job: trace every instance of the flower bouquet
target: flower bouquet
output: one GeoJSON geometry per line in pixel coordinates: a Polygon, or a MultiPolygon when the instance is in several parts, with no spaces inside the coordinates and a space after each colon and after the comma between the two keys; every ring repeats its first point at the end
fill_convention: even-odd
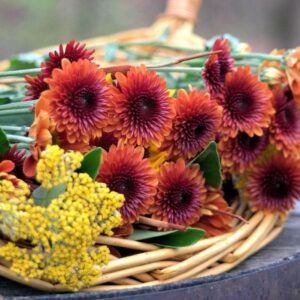
{"type": "MultiPolygon", "coordinates": [[[[15,57],[10,60],[8,69],[0,73],[0,275],[32,287],[50,292],[83,290],[90,291],[126,288],[160,284],[217,274],[228,271],[273,240],[280,232],[288,213],[300,196],[300,165],[299,161],[300,135],[299,49],[274,50],[269,54],[251,52],[250,46],[227,34],[205,41],[193,36],[193,41],[201,40],[200,47],[167,43],[173,37],[169,22],[159,37],[143,40],[127,41],[121,38],[100,42],[97,51],[73,40],[46,55],[41,51],[15,57]]],[[[156,28],[167,24],[164,18],[156,28]]]]}

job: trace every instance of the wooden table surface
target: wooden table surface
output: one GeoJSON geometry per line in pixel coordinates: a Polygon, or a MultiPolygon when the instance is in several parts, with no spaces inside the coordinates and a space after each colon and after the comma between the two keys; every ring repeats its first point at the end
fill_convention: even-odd
{"type": "Polygon", "coordinates": [[[123,291],[107,292],[84,294],[85,293],[57,295],[46,294],[18,284],[0,277],[0,299],[104,299],[153,300],[153,296],[157,299],[171,300],[188,299],[211,299],[215,300],[234,299],[290,299],[300,299],[300,205],[296,210],[291,213],[283,231],[279,237],[265,248],[238,266],[237,268],[226,274],[169,284],[163,286],[123,291]]]}

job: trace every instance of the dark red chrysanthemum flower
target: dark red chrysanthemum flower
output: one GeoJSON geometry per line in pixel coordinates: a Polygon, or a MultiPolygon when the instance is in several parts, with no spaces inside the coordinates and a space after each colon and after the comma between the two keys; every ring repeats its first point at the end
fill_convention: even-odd
{"type": "Polygon", "coordinates": [[[118,139],[114,136],[113,132],[108,132],[110,133],[103,132],[102,136],[100,138],[96,138],[90,141],[90,144],[91,146],[100,147],[107,151],[109,151],[110,146],[113,145],[117,145],[118,143],[118,139]]]}
{"type": "Polygon", "coordinates": [[[217,94],[221,92],[225,81],[225,77],[227,73],[232,72],[234,64],[234,60],[230,54],[230,48],[227,39],[222,39],[218,38],[215,42],[213,46],[212,51],[222,50],[220,53],[211,55],[208,59],[202,72],[202,76],[208,91],[212,94],[217,94]]]}
{"type": "Polygon", "coordinates": [[[189,95],[183,90],[178,90],[178,98],[175,103],[176,113],[170,135],[166,137],[162,145],[161,150],[168,151],[170,157],[176,158],[181,157],[185,159],[189,159],[205,148],[211,140],[213,140],[219,128],[222,116],[222,109],[216,102],[211,100],[209,94],[202,91],[198,92],[194,89],[189,95]]]}
{"type": "Polygon", "coordinates": [[[49,85],[49,90],[43,92],[39,101],[36,106],[36,115],[42,110],[48,111],[49,115],[56,125],[56,131],[60,133],[64,132],[69,143],[81,142],[88,143],[90,140],[101,136],[102,130],[107,124],[108,105],[110,96],[109,87],[106,81],[104,72],[93,63],[88,60],[81,60],[72,63],[67,60],[63,60],[62,65],[62,69],[55,69],[52,74],[52,78],[45,79],[49,85]]]}
{"type": "Polygon", "coordinates": [[[14,144],[8,152],[3,155],[0,156],[0,161],[8,160],[13,162],[15,166],[15,167],[12,173],[13,174],[17,177],[21,179],[25,178],[24,177],[23,170],[23,165],[25,158],[26,154],[26,150],[25,149],[21,150],[18,150],[18,148],[17,144],[14,144]]]}
{"type": "Polygon", "coordinates": [[[120,209],[124,223],[132,223],[137,220],[138,216],[147,213],[153,202],[153,198],[156,192],[156,187],[158,182],[156,172],[151,166],[149,160],[143,158],[144,154],[144,149],[140,147],[135,148],[131,145],[120,145],[117,147],[113,145],[110,148],[109,152],[104,151],[103,155],[103,159],[97,180],[106,183],[110,189],[124,195],[125,197],[125,203],[120,209]]]}
{"type": "Polygon", "coordinates": [[[27,75],[26,74],[25,79],[28,84],[27,86],[26,84],[26,89],[29,91],[26,93],[26,97],[22,100],[24,101],[27,101],[39,99],[40,96],[42,92],[48,89],[48,85],[44,80],[44,75],[40,74],[39,74],[35,77],[34,77],[27,75]]]}
{"type": "Polygon", "coordinates": [[[113,87],[111,105],[111,114],[110,119],[112,122],[110,130],[114,130],[116,137],[130,144],[135,144],[144,146],[148,146],[152,144],[159,146],[165,136],[169,134],[172,124],[172,119],[175,115],[174,100],[169,97],[169,93],[165,81],[162,77],[158,76],[156,72],[147,70],[145,66],[139,67],[131,67],[126,76],[120,72],[115,75],[118,81],[117,87],[113,87]]]}
{"type": "Polygon", "coordinates": [[[262,162],[256,166],[246,182],[245,191],[245,198],[251,202],[255,208],[276,211],[285,212],[293,208],[296,200],[300,199],[300,161],[289,158],[285,158],[280,155],[275,155],[270,159],[262,162]]]}
{"type": "Polygon", "coordinates": [[[176,163],[167,163],[162,166],[158,178],[159,182],[158,189],[153,205],[150,210],[152,212],[154,219],[162,220],[170,223],[183,225],[184,226],[188,226],[198,221],[201,214],[201,208],[206,196],[206,191],[204,179],[202,176],[198,165],[192,165],[191,167],[187,167],[183,159],[179,159],[176,163]]]}
{"type": "Polygon", "coordinates": [[[212,51],[214,51],[221,50],[221,51],[218,55],[218,59],[220,66],[220,75],[224,83],[226,74],[232,71],[233,71],[234,63],[234,59],[231,57],[229,43],[228,39],[223,39],[217,38],[213,46],[212,51]]]}
{"type": "Polygon", "coordinates": [[[224,171],[232,173],[239,173],[252,166],[258,158],[266,148],[268,144],[268,131],[264,129],[264,134],[261,136],[254,135],[253,137],[248,136],[245,132],[239,132],[235,138],[230,138],[222,140],[218,143],[218,149],[221,159],[222,166],[224,171]]]}
{"type": "Polygon", "coordinates": [[[295,101],[293,101],[293,96],[289,89],[283,90],[278,87],[273,89],[273,100],[276,113],[273,117],[269,130],[270,130],[270,142],[276,146],[277,150],[281,151],[285,157],[292,156],[299,157],[300,153],[300,111],[297,109],[295,101]]]}
{"type": "Polygon", "coordinates": [[[250,66],[240,67],[235,71],[227,73],[222,95],[218,99],[219,103],[223,108],[222,128],[226,137],[236,137],[239,131],[244,132],[250,136],[256,135],[261,136],[263,133],[263,128],[267,128],[271,122],[271,118],[275,111],[272,105],[271,100],[272,94],[267,85],[259,81],[257,75],[253,75],[252,76],[250,66]]]}
{"type": "Polygon", "coordinates": [[[212,94],[216,94],[220,92],[224,83],[221,76],[220,63],[218,59],[218,54],[214,54],[210,56],[205,64],[204,68],[202,72],[202,77],[206,86],[207,90],[212,94]]]}
{"type": "Polygon", "coordinates": [[[96,51],[94,50],[88,50],[85,48],[85,44],[79,44],[81,43],[74,41],[76,40],[71,40],[70,42],[66,44],[65,49],[61,43],[59,46],[59,50],[57,51],[49,52],[49,60],[44,63],[42,73],[43,73],[45,77],[51,77],[52,71],[56,68],[62,68],[62,61],[64,58],[69,60],[71,62],[77,61],[80,59],[86,59],[92,61],[93,59],[92,55],[96,51]]]}

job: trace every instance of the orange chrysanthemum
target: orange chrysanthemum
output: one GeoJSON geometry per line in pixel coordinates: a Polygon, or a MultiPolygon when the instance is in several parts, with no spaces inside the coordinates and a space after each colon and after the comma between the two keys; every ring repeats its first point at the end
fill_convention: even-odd
{"type": "Polygon", "coordinates": [[[9,173],[14,169],[15,165],[11,160],[2,160],[0,163],[0,173],[2,172],[9,173]]]}
{"type": "Polygon", "coordinates": [[[275,145],[277,150],[281,151],[285,157],[290,156],[299,157],[300,153],[300,112],[297,108],[291,92],[289,89],[282,90],[280,87],[273,89],[273,98],[274,106],[276,110],[276,114],[272,117],[272,122],[269,129],[270,133],[270,142],[275,145]]]}
{"type": "Polygon", "coordinates": [[[157,178],[156,172],[151,166],[149,160],[144,158],[144,150],[141,146],[136,148],[131,145],[120,145],[117,147],[113,145],[109,148],[109,152],[103,151],[103,159],[97,180],[106,183],[110,189],[119,193],[124,194],[125,198],[124,204],[120,209],[124,223],[132,223],[137,220],[138,216],[147,213],[154,200],[154,195],[156,194],[157,178]]]}
{"type": "Polygon", "coordinates": [[[222,109],[216,102],[211,100],[209,94],[202,91],[198,92],[194,89],[189,95],[183,90],[178,90],[178,98],[175,103],[176,112],[176,116],[173,121],[172,129],[170,135],[166,137],[162,145],[161,150],[168,151],[170,157],[175,158],[181,157],[185,159],[188,159],[194,156],[205,148],[215,137],[220,125],[222,116],[222,109]]]}
{"type": "Polygon", "coordinates": [[[255,167],[245,182],[245,188],[244,197],[251,202],[254,208],[259,209],[263,209],[271,211],[278,211],[284,213],[291,209],[295,206],[295,201],[300,198],[300,161],[289,158],[285,158],[278,154],[267,160],[264,160],[257,165],[255,167]]]}
{"type": "Polygon", "coordinates": [[[263,135],[261,136],[254,135],[253,137],[248,136],[245,132],[239,132],[235,138],[222,139],[218,144],[218,150],[221,158],[222,168],[223,172],[237,173],[241,173],[246,169],[252,166],[258,158],[266,148],[268,144],[268,132],[269,131],[265,130],[263,135]]]}
{"type": "Polygon", "coordinates": [[[205,230],[205,237],[217,236],[228,232],[232,229],[231,224],[233,219],[231,215],[231,209],[226,202],[223,197],[223,191],[209,187],[208,190],[206,199],[203,205],[202,214],[200,219],[197,223],[192,225],[194,227],[200,228],[205,230]]]}
{"type": "Polygon", "coordinates": [[[67,141],[72,144],[78,142],[83,142],[87,144],[90,140],[101,136],[102,130],[107,124],[108,105],[110,94],[108,85],[105,80],[105,75],[103,71],[99,69],[96,65],[88,60],[81,60],[72,63],[65,59],[62,63],[62,69],[55,69],[52,73],[52,78],[46,80],[49,85],[49,89],[43,93],[36,107],[37,116],[42,108],[47,111],[56,125],[56,131],[59,133],[65,133],[67,141]]]}
{"type": "Polygon", "coordinates": [[[153,205],[150,210],[153,215],[153,218],[175,224],[179,224],[184,226],[188,226],[198,221],[201,214],[201,209],[206,196],[205,180],[202,176],[198,165],[192,165],[191,167],[187,167],[183,159],[178,159],[176,163],[166,163],[160,167],[158,190],[153,205]]]}
{"type": "Polygon", "coordinates": [[[293,94],[297,107],[300,107],[300,47],[296,47],[291,53],[287,55],[286,60],[287,67],[286,69],[286,73],[288,81],[289,86],[293,94]]]}
{"type": "Polygon", "coordinates": [[[110,129],[115,131],[115,136],[127,143],[144,146],[148,146],[152,144],[159,146],[166,135],[171,131],[172,119],[175,115],[174,100],[169,97],[169,92],[166,85],[166,81],[162,77],[158,76],[156,72],[147,70],[145,66],[133,67],[128,71],[126,75],[119,73],[115,74],[118,84],[112,89],[111,112],[110,119],[112,122],[110,129]]]}
{"type": "Polygon", "coordinates": [[[275,111],[271,103],[272,94],[267,85],[267,84],[260,82],[257,75],[253,75],[252,76],[250,66],[237,68],[237,70],[229,73],[226,76],[223,94],[218,99],[220,104],[223,108],[222,126],[225,136],[233,138],[236,137],[239,131],[244,132],[250,136],[256,135],[261,136],[263,133],[263,128],[267,128],[271,122],[271,118],[275,111]]]}

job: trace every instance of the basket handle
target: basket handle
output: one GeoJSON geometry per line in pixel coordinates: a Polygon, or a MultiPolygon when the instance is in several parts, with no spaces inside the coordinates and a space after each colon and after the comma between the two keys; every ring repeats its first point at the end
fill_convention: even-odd
{"type": "Polygon", "coordinates": [[[168,0],[165,11],[164,15],[177,17],[191,22],[196,23],[198,15],[202,2],[202,0],[168,0]]]}

